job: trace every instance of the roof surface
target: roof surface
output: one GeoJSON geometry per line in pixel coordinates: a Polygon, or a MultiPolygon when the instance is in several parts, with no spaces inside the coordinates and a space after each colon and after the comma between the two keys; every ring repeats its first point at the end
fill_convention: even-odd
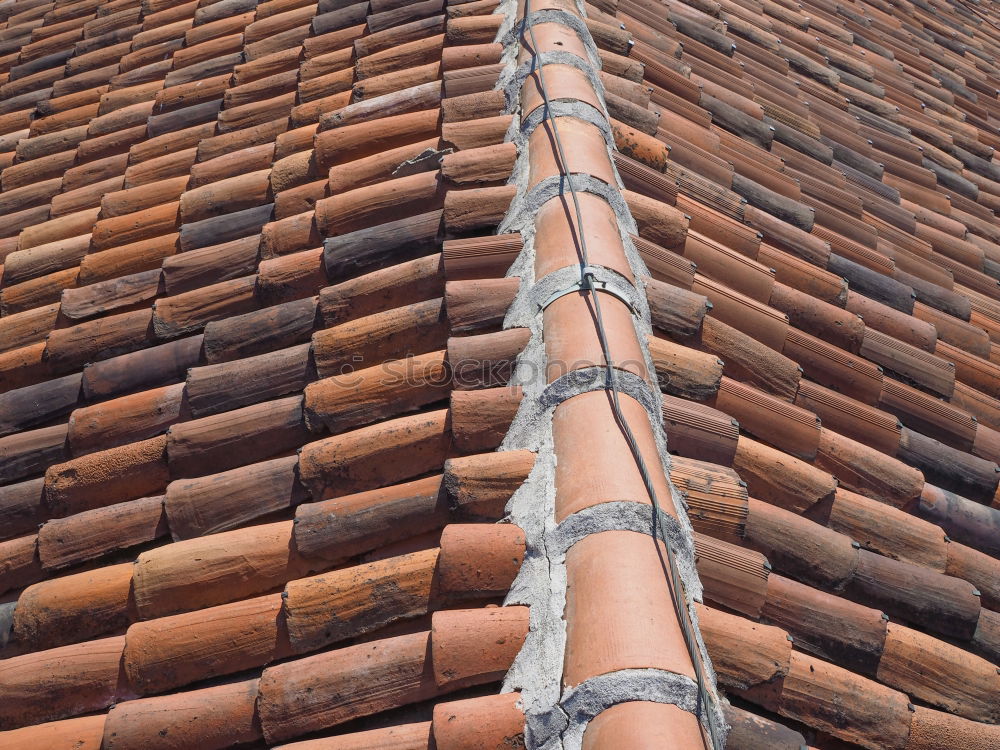
{"type": "Polygon", "coordinates": [[[502,0],[192,0],[5,0],[0,10],[0,750],[125,750],[255,748],[310,750],[585,750],[674,748],[935,750],[1000,748],[1000,173],[1000,13],[973,0],[502,0]]]}

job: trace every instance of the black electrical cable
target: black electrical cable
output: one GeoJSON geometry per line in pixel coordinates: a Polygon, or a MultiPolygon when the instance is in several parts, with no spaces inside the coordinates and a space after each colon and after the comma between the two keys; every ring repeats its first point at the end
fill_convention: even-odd
{"type": "MultiPolygon", "coordinates": [[[[521,34],[522,41],[527,27],[531,48],[531,73],[537,72],[539,92],[542,96],[546,119],[550,124],[555,145],[560,176],[564,179],[572,199],[576,221],[576,228],[570,220],[570,229],[578,242],[581,272],[581,293],[589,293],[593,307],[597,333],[605,364],[605,390],[608,394],[614,418],[623,434],[636,463],[653,508],[653,538],[662,540],[667,553],[665,565],[657,543],[656,548],[663,566],[675,613],[680,624],[688,653],[695,671],[699,702],[696,715],[701,715],[702,706],[708,708],[711,704],[704,680],[704,664],[697,646],[681,588],[677,583],[680,578],[673,550],[660,525],[661,510],[656,490],[637,441],[622,411],[616,373],[612,363],[598,292],[594,285],[594,277],[589,268],[589,257],[583,225],[582,212],[556,123],[544,81],[543,66],[538,64],[538,49],[532,25],[529,21],[531,0],[525,0],[521,34]]],[[[710,709],[705,722],[708,728],[710,750],[719,748],[715,725],[710,709]]]]}

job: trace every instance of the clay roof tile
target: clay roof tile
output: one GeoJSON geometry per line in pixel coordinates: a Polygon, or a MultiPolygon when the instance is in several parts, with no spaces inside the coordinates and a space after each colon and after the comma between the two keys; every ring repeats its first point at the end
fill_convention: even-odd
{"type": "Polygon", "coordinates": [[[477,747],[486,750],[500,750],[523,742],[524,722],[519,693],[504,693],[506,694],[441,703],[435,706],[432,725],[435,744],[442,750],[472,750],[477,747]]]}
{"type": "Polygon", "coordinates": [[[285,621],[282,595],[272,594],[191,612],[134,623],[128,630],[123,658],[124,669],[132,687],[140,696],[165,692],[203,679],[234,673],[284,657],[291,653],[285,621]]]}
{"type": "Polygon", "coordinates": [[[6,730],[105,709],[117,699],[130,697],[128,688],[119,688],[121,655],[126,639],[122,636],[108,638],[14,657],[5,662],[4,678],[0,691],[4,695],[3,709],[0,713],[0,725],[6,730]]]}
{"type": "Polygon", "coordinates": [[[214,605],[265,592],[309,571],[311,567],[289,544],[292,532],[292,521],[260,525],[166,545],[143,553],[136,560],[134,571],[134,594],[137,610],[143,619],[214,605]],[[211,569],[205,566],[208,560],[212,561],[211,569]]]}
{"type": "Polygon", "coordinates": [[[383,543],[393,543],[418,534],[443,527],[449,519],[449,510],[445,496],[441,491],[441,476],[432,476],[427,478],[313,503],[304,504],[297,509],[293,532],[296,549],[308,558],[337,560],[371,550],[383,543]],[[337,523],[340,518],[350,519],[348,524],[337,523]]]}
{"type": "Polygon", "coordinates": [[[46,473],[45,495],[47,505],[55,512],[63,515],[154,494],[165,487],[168,480],[165,437],[157,437],[104,450],[49,467],[46,473]]]}
{"type": "MultiPolygon", "coordinates": [[[[734,379],[747,381],[761,389],[790,401],[794,397],[802,374],[800,366],[786,354],[781,354],[755,340],[750,336],[710,316],[705,318],[700,335],[700,347],[717,356],[724,363],[723,372],[734,379]]],[[[796,333],[793,328],[788,330],[788,338],[796,333]]]]}
{"type": "MultiPolygon", "coordinates": [[[[597,430],[593,429],[600,415],[611,413],[607,400],[601,392],[583,393],[562,403],[556,410],[553,420],[553,431],[556,442],[565,440],[565,447],[556,466],[557,480],[556,518],[562,519],[582,509],[604,502],[622,501],[646,503],[650,502],[625,440],[618,429],[610,426],[597,430]]],[[[634,399],[625,396],[622,400],[622,410],[635,432],[640,449],[650,462],[657,453],[646,410],[634,399]]],[[[653,474],[653,480],[661,506],[668,513],[672,512],[672,504],[663,475],[653,474]]]]}
{"type": "Polygon", "coordinates": [[[898,508],[906,507],[919,496],[923,488],[924,476],[919,470],[911,468],[895,458],[874,452],[860,443],[823,428],[820,434],[819,447],[814,465],[829,472],[847,488],[898,508]]]}
{"type": "Polygon", "coordinates": [[[692,403],[665,394],[663,401],[663,423],[670,450],[677,455],[725,465],[731,464],[735,454],[739,432],[739,422],[725,413],[703,404],[692,403]]]}
{"type": "Polygon", "coordinates": [[[113,707],[107,716],[102,747],[120,749],[156,743],[172,748],[197,746],[220,749],[234,741],[251,742],[261,739],[261,729],[254,710],[258,692],[258,679],[252,679],[192,691],[123,702],[113,707]]]}
{"type": "Polygon", "coordinates": [[[178,384],[154,389],[112,400],[103,404],[79,408],[70,415],[68,441],[73,454],[80,455],[139,441],[161,434],[173,423],[187,417],[183,401],[184,385],[178,384]]]}
{"type": "Polygon", "coordinates": [[[859,741],[870,747],[906,748],[911,718],[907,698],[904,694],[859,677],[839,667],[793,652],[788,676],[784,678],[779,710],[782,715],[805,721],[845,739],[859,741]]]}
{"type": "Polygon", "coordinates": [[[36,724],[19,729],[11,730],[0,734],[0,742],[12,747],[38,745],[50,747],[54,750],[100,750],[103,737],[105,715],[90,716],[36,724]]]}
{"type": "Polygon", "coordinates": [[[39,528],[39,556],[45,569],[54,570],[101,557],[121,549],[126,549],[155,540],[167,534],[166,519],[163,514],[163,497],[149,497],[78,513],[67,518],[49,520],[39,528]]]}
{"type": "Polygon", "coordinates": [[[528,632],[528,607],[512,606],[469,610],[447,610],[436,612],[433,617],[430,638],[433,678],[438,689],[452,690],[462,687],[489,683],[503,676],[519,650],[528,632]]]}
{"type": "Polygon", "coordinates": [[[828,593],[822,592],[782,576],[773,574],[768,578],[767,597],[762,614],[764,621],[784,628],[792,633],[799,648],[825,657],[863,674],[874,675],[880,663],[886,638],[887,624],[880,611],[854,603],[828,593]],[[836,618],[838,628],[828,627],[832,618],[836,618]]]}
{"type": "Polygon", "coordinates": [[[998,734],[995,725],[983,724],[921,707],[916,706],[907,743],[906,750],[923,750],[931,748],[941,743],[962,742],[971,747],[987,747],[998,740],[998,734]]]}
{"type": "Polygon", "coordinates": [[[932,632],[964,640],[972,638],[981,610],[977,590],[969,583],[902,562],[889,559],[864,550],[859,550],[858,567],[848,586],[848,595],[855,598],[863,598],[932,632]]]}
{"type": "Polygon", "coordinates": [[[120,630],[134,618],[134,611],[131,600],[131,564],[118,564],[41,582],[27,588],[19,596],[13,624],[14,639],[26,649],[51,648],[120,630]]]}
{"type": "Polygon", "coordinates": [[[723,709],[730,728],[726,743],[735,748],[771,747],[777,750],[801,750],[806,745],[804,737],[798,732],[770,719],[731,705],[723,709]]]}
{"type": "Polygon", "coordinates": [[[349,733],[323,738],[290,743],[277,746],[283,750],[371,750],[382,745],[396,746],[406,750],[429,750],[433,743],[432,722],[427,721],[418,723],[400,725],[349,733]]]}
{"type": "Polygon", "coordinates": [[[300,454],[299,469],[302,481],[315,499],[327,498],[332,491],[341,492],[364,489],[374,484],[387,484],[421,474],[443,464],[448,450],[448,435],[446,427],[447,410],[441,410],[410,417],[405,417],[379,425],[364,428],[309,444],[300,454]]]}
{"type": "Polygon", "coordinates": [[[674,705],[640,701],[635,701],[614,705],[591,720],[584,735],[582,747],[588,750],[611,746],[620,742],[639,750],[650,750],[668,743],[689,744],[693,747],[704,742],[702,729],[694,716],[674,705]]]}
{"type": "Polygon", "coordinates": [[[310,344],[303,344],[231,362],[194,368],[187,375],[187,393],[193,416],[204,416],[255,403],[299,390],[316,377],[310,344]]]}
{"type": "Polygon", "coordinates": [[[439,555],[438,548],[367,563],[359,566],[291,582],[287,585],[283,604],[291,647],[297,654],[313,651],[332,643],[373,631],[393,622],[427,614],[432,610],[437,594],[436,568],[439,555]],[[336,605],[341,613],[333,623],[329,621],[327,608],[336,605]]]}

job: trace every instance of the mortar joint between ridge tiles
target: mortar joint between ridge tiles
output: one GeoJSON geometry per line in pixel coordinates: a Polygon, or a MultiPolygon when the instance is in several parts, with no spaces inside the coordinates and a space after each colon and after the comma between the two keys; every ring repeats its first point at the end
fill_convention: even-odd
{"type": "Polygon", "coordinates": [[[599,77],[596,71],[600,69],[599,63],[597,67],[590,61],[584,60],[572,52],[561,50],[552,50],[539,52],[533,60],[529,59],[516,68],[510,77],[500,79],[504,88],[508,93],[508,101],[514,101],[510,92],[517,92],[532,73],[539,68],[549,65],[558,64],[574,67],[585,75],[597,94],[602,106],[606,106],[602,88],[598,88],[599,77]]]}
{"type": "MultiPolygon", "coordinates": [[[[529,224],[533,224],[534,218],[539,209],[550,200],[567,192],[566,178],[558,176],[552,176],[544,179],[527,192],[519,192],[512,203],[507,215],[500,224],[498,233],[521,231],[529,224]]],[[[590,175],[582,173],[572,173],[572,186],[576,193],[589,193],[602,198],[610,204],[619,220],[620,229],[622,221],[620,211],[627,211],[627,206],[619,188],[590,175]]],[[[524,168],[526,177],[528,162],[526,141],[519,149],[518,166],[524,168]]],[[[640,268],[639,276],[648,274],[644,263],[639,258],[640,268]]],[[[635,225],[630,214],[627,214],[630,226],[626,231],[635,231],[635,225]]]]}
{"type": "MultiPolygon", "coordinates": [[[[608,374],[606,368],[597,365],[573,370],[561,376],[547,386],[539,399],[542,408],[553,409],[564,401],[581,394],[603,389],[608,386],[608,374]]],[[[630,396],[649,410],[654,409],[655,399],[652,394],[652,389],[645,380],[631,372],[621,371],[614,374],[619,393],[630,396]]]]}
{"type": "MultiPolygon", "coordinates": [[[[553,296],[572,288],[580,282],[580,264],[574,264],[548,273],[534,284],[528,293],[536,312],[542,311],[553,296]]],[[[603,292],[611,294],[626,302],[635,310],[640,309],[640,291],[616,270],[602,266],[591,264],[586,268],[595,282],[607,288],[603,292]]]]}
{"type": "MultiPolygon", "coordinates": [[[[589,719],[615,703],[636,699],[638,685],[632,672],[645,674],[659,670],[624,670],[590,681],[562,698],[576,703],[563,705],[559,694],[566,635],[565,621],[566,581],[563,545],[568,537],[589,528],[626,528],[644,523],[647,534],[652,528],[652,507],[642,506],[645,510],[598,507],[574,520],[559,533],[554,524],[554,451],[551,422],[555,405],[548,402],[543,386],[526,375],[544,371],[546,357],[542,337],[542,317],[534,303],[534,216],[543,204],[560,193],[563,177],[548,178],[531,190],[526,190],[529,173],[527,138],[546,113],[537,108],[524,123],[518,106],[521,91],[510,84],[519,78],[520,37],[516,32],[517,0],[504,0],[496,12],[506,14],[496,39],[504,41],[504,69],[497,87],[505,90],[514,118],[506,138],[518,147],[518,157],[509,183],[517,186],[517,194],[498,232],[520,231],[525,245],[507,275],[521,277],[520,289],[505,318],[504,327],[524,326],[532,333],[529,343],[519,358],[513,381],[523,386],[525,397],[500,449],[528,447],[540,451],[534,472],[507,505],[510,520],[524,527],[530,551],[506,602],[527,604],[533,609],[531,633],[505,680],[504,690],[520,689],[526,720],[526,743],[531,750],[579,749],[589,719]],[[621,694],[592,714],[580,708],[594,703],[586,695],[611,696],[616,685],[622,685],[621,694]],[[646,512],[644,520],[634,514],[646,512]]],[[[661,420],[662,394],[644,384],[646,397],[636,398],[646,409],[661,462],[678,516],[675,522],[661,525],[677,556],[689,615],[712,698],[712,716],[702,711],[702,721],[710,721],[724,730],[726,726],[715,687],[715,675],[697,625],[693,602],[701,599],[701,586],[694,566],[693,531],[684,509],[683,498],[669,480],[669,456],[661,420]]],[[[573,188],[603,197],[614,210],[630,268],[637,279],[649,273],[629,236],[638,230],[620,191],[622,183],[615,170],[617,185],[610,185],[589,175],[573,175],[573,188]]],[[[595,68],[572,54],[570,64],[584,71],[605,111],[600,112],[580,101],[552,101],[551,114],[574,116],[595,124],[605,136],[609,161],[614,144],[604,98],[604,88],[595,68]]],[[[647,297],[642,289],[627,284],[638,305],[633,322],[649,373],[655,371],[645,338],[652,333],[647,297]]],[[[696,684],[687,678],[687,686],[675,685],[650,694],[651,700],[682,705],[696,684]]],[[[578,20],[568,23],[580,37],[592,60],[599,61],[596,45],[585,24],[578,20]]],[[[678,676],[662,673],[667,682],[678,676]]],[[[565,61],[554,54],[548,61],[565,61]]],[[[696,700],[687,710],[696,710],[696,700]]]]}
{"type": "MultiPolygon", "coordinates": [[[[556,118],[565,117],[572,117],[586,122],[597,128],[601,133],[609,147],[614,144],[614,137],[608,120],[604,113],[595,109],[590,103],[573,100],[550,101],[550,114],[556,118]]],[[[522,136],[526,140],[542,122],[548,118],[544,106],[537,108],[522,120],[521,131],[522,136]]]]}
{"type": "Polygon", "coordinates": [[[587,45],[588,41],[591,37],[584,20],[586,13],[578,8],[579,15],[575,15],[565,10],[552,8],[531,11],[525,23],[518,20],[502,29],[497,40],[506,47],[511,43],[518,44],[518,36],[523,28],[527,38],[527,27],[547,23],[556,23],[567,27],[573,30],[585,45],[591,64],[595,67],[600,67],[600,58],[596,45],[587,45]]]}
{"type": "MultiPolygon", "coordinates": [[[[690,713],[697,712],[700,700],[697,683],[688,676],[653,668],[640,669],[625,669],[592,677],[578,685],[567,688],[561,704],[570,722],[563,733],[562,746],[568,750],[576,750],[582,746],[583,735],[589,722],[603,711],[615,705],[626,702],[641,701],[670,704],[690,713]]],[[[706,715],[702,712],[702,722],[706,721],[706,715]]]]}
{"type": "MultiPolygon", "coordinates": [[[[560,554],[564,554],[576,543],[589,535],[614,530],[625,530],[648,535],[652,533],[655,512],[651,505],[625,501],[613,501],[591,506],[575,513],[565,519],[552,531],[546,547],[560,554]]],[[[656,522],[674,549],[682,578],[690,575],[695,569],[695,550],[692,540],[685,535],[680,523],[670,515],[659,510],[656,522]]],[[[700,582],[695,578],[695,585],[700,588],[700,582]]]]}

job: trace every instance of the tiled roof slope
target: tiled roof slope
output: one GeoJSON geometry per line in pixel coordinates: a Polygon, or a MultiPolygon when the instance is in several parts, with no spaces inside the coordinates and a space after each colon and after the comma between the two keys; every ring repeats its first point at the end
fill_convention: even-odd
{"type": "Polygon", "coordinates": [[[1000,748],[1000,170],[992,161],[1000,136],[1000,14],[987,3],[791,0],[430,0],[8,1],[0,3],[0,555],[0,749],[293,748],[301,750],[528,748],[675,748],[931,750],[1000,748]]]}

